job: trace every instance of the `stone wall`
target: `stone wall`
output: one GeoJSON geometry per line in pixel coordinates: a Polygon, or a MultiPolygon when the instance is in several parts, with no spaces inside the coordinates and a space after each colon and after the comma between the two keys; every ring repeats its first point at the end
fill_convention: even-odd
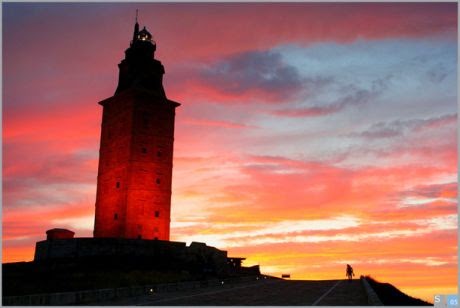
{"type": "Polygon", "coordinates": [[[179,104],[161,97],[149,94],[145,91],[129,89],[99,103],[103,106],[103,117],[101,129],[101,140],[97,187],[95,223],[94,236],[108,238],[115,237],[169,240],[170,228],[171,196],[174,130],[175,109],[179,104]]]}
{"type": "Polygon", "coordinates": [[[189,246],[182,242],[176,242],[156,240],[123,239],[111,238],[75,238],[73,239],[56,239],[37,242],[35,251],[34,262],[43,262],[63,260],[68,260],[75,261],[96,258],[100,260],[119,258],[144,261],[153,265],[167,265],[176,268],[183,268],[203,270],[217,273],[221,273],[227,270],[227,252],[205,245],[207,244],[194,242],[189,246]]]}

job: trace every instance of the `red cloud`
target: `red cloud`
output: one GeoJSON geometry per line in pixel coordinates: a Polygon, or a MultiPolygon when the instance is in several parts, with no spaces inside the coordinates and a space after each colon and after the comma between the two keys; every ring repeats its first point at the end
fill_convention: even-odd
{"type": "Polygon", "coordinates": [[[361,38],[367,39],[400,38],[413,38],[447,34],[455,40],[457,26],[456,3],[299,3],[283,4],[279,3],[263,4],[253,3],[251,4],[183,4],[165,8],[160,6],[150,8],[146,7],[146,14],[153,10],[164,12],[157,20],[156,26],[160,29],[167,29],[175,34],[161,33],[157,39],[159,43],[159,52],[164,60],[172,64],[183,58],[195,59],[225,55],[251,50],[263,50],[277,44],[300,43],[307,44],[326,41],[349,42],[361,38]],[[174,48],[179,38],[187,48],[180,49],[174,48]],[[254,37],[252,29],[259,29],[262,22],[265,26],[254,37]],[[178,38],[177,33],[188,33],[178,38]],[[175,20],[175,24],[171,27],[170,20],[175,20]],[[199,42],[209,42],[205,45],[199,44],[199,42]],[[195,22],[202,19],[208,22],[195,22]],[[213,24],[212,28],[207,26],[213,24]]]}
{"type": "Polygon", "coordinates": [[[236,123],[228,121],[219,121],[203,119],[190,118],[186,118],[181,121],[182,125],[204,126],[208,126],[222,128],[230,128],[245,129],[253,127],[249,125],[236,123]]]}

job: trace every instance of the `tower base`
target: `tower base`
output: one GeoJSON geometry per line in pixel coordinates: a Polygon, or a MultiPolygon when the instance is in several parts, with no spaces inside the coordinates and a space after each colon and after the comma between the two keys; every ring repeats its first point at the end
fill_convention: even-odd
{"type": "Polygon", "coordinates": [[[57,238],[37,242],[34,258],[34,263],[41,264],[66,265],[73,264],[93,266],[100,266],[118,268],[171,270],[178,271],[185,270],[196,274],[226,276],[239,275],[251,271],[246,274],[261,274],[258,267],[245,268],[241,266],[241,262],[235,262],[235,260],[244,258],[227,258],[227,252],[207,245],[205,243],[193,242],[188,246],[183,242],[179,242],[156,240],[128,239],[118,238],[71,238],[65,239],[57,238]]]}

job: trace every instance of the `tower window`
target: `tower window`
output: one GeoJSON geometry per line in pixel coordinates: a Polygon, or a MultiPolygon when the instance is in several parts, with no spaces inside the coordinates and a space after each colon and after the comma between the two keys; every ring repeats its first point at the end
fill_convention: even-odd
{"type": "Polygon", "coordinates": [[[154,240],[158,240],[158,237],[154,237],[154,240]]]}
{"type": "Polygon", "coordinates": [[[148,119],[145,118],[143,121],[143,123],[144,127],[148,127],[149,121],[148,123],[148,119]]]}
{"type": "Polygon", "coordinates": [[[160,184],[160,179],[158,177],[156,180],[156,184],[160,184]]]}
{"type": "Polygon", "coordinates": [[[116,188],[120,188],[120,182],[116,182],[116,188]]]}
{"type": "Polygon", "coordinates": [[[142,235],[139,234],[137,238],[140,239],[142,239],[142,235]]]}
{"type": "Polygon", "coordinates": [[[162,152],[160,151],[157,152],[157,157],[161,157],[162,156],[162,152]]]}
{"type": "Polygon", "coordinates": [[[147,153],[147,150],[144,146],[142,149],[142,153],[145,153],[143,154],[147,153]]]}
{"type": "Polygon", "coordinates": [[[156,218],[158,218],[160,214],[159,211],[155,211],[155,213],[154,213],[156,218]]]}
{"type": "Polygon", "coordinates": [[[118,214],[116,213],[114,213],[114,220],[118,220],[118,214]]]}
{"type": "Polygon", "coordinates": [[[147,114],[143,114],[142,117],[143,126],[146,128],[149,126],[149,120],[150,116],[147,114]]]}

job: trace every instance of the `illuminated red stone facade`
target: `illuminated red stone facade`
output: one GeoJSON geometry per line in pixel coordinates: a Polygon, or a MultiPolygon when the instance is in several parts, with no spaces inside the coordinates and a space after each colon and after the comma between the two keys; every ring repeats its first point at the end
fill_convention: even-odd
{"type": "Polygon", "coordinates": [[[170,236],[171,191],[175,110],[180,104],[167,99],[162,84],[164,69],[160,61],[154,59],[156,45],[146,28],[140,31],[136,21],[133,39],[129,47],[125,52],[126,56],[119,65],[120,70],[118,86],[114,96],[99,102],[103,107],[103,111],[96,202],[94,237],[134,238],[168,240],[170,236]]]}

